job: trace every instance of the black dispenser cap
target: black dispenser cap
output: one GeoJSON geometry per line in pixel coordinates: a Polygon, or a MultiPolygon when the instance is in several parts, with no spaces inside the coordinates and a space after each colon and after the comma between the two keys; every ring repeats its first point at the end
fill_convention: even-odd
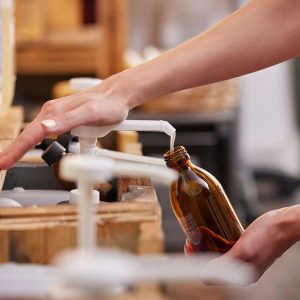
{"type": "Polygon", "coordinates": [[[54,140],[49,138],[45,138],[42,142],[35,146],[35,149],[40,149],[45,150],[52,144],[54,140]]]}
{"type": "Polygon", "coordinates": [[[60,144],[58,142],[54,141],[44,152],[42,155],[42,159],[50,166],[51,166],[56,162],[60,160],[65,154],[66,153],[66,149],[60,144]]]}
{"type": "Polygon", "coordinates": [[[74,136],[69,133],[64,133],[66,134],[59,135],[57,138],[57,142],[63,146],[66,150],[68,153],[69,151],[69,147],[72,141],[73,142],[79,142],[79,138],[76,136],[74,136]]]}

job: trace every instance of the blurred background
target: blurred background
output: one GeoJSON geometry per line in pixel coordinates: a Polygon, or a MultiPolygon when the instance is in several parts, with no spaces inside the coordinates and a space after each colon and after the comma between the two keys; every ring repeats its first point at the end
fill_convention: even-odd
{"type": "MultiPolygon", "coordinates": [[[[245,226],[262,213],[271,209],[298,203],[300,198],[299,179],[299,136],[300,114],[299,98],[300,66],[299,61],[293,60],[244,77],[172,94],[152,101],[132,111],[129,118],[162,119],[170,121],[178,131],[176,144],[186,146],[194,162],[202,166],[214,174],[222,183],[245,226]]],[[[25,105],[27,123],[32,120],[44,102],[50,99],[64,96],[70,93],[67,82],[71,77],[87,76],[98,77],[103,79],[115,73],[144,62],[205,30],[239,7],[243,1],[229,0],[151,0],[16,0],[16,69],[17,75],[15,103],[25,105]]],[[[157,192],[163,211],[163,223],[165,234],[167,251],[182,251],[184,237],[170,209],[167,189],[158,188],[157,192]]],[[[140,135],[144,153],[148,155],[162,156],[169,146],[168,138],[160,135],[146,133],[140,135]]]]}

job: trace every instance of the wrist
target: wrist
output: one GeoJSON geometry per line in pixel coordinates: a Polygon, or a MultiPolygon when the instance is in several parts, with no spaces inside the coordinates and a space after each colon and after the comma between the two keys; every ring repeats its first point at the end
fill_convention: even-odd
{"type": "Polygon", "coordinates": [[[300,240],[300,205],[296,205],[294,206],[283,208],[278,210],[278,217],[276,222],[276,226],[278,230],[280,233],[280,237],[281,241],[289,247],[295,243],[300,240]]]}
{"type": "Polygon", "coordinates": [[[143,103],[144,98],[142,86],[139,81],[136,77],[136,72],[133,72],[129,69],[124,71],[117,74],[113,75],[107,79],[101,84],[99,86],[100,89],[105,89],[107,94],[108,93],[114,96],[111,98],[118,99],[129,109],[131,109],[143,103]]]}

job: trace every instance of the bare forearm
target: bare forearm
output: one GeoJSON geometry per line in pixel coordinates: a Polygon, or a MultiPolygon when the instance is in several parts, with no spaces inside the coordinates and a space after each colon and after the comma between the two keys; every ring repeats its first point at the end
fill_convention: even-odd
{"type": "Polygon", "coordinates": [[[160,57],[143,65],[124,72],[116,76],[116,80],[124,80],[124,86],[130,87],[134,94],[130,99],[129,105],[133,107],[153,98],[175,91],[224,80],[242,75],[262,69],[298,55],[300,51],[300,19],[298,13],[300,9],[300,0],[252,0],[246,5],[208,31],[167,52],[160,57]]]}
{"type": "Polygon", "coordinates": [[[282,235],[281,240],[288,246],[289,246],[299,241],[300,241],[300,205],[295,205],[293,206],[287,207],[280,210],[279,209],[281,217],[279,220],[278,225],[281,229],[282,235]]]}
{"type": "Polygon", "coordinates": [[[264,68],[300,54],[300,20],[299,16],[300,6],[300,0],[252,0],[249,4],[230,16],[210,30],[169,51],[160,57],[145,64],[113,76],[95,88],[55,101],[47,101],[41,111],[34,120],[22,133],[11,146],[0,154],[0,169],[7,169],[12,165],[33,146],[49,134],[60,134],[80,125],[104,126],[119,123],[125,119],[130,109],[151,99],[168,93],[235,77],[264,68]]]}

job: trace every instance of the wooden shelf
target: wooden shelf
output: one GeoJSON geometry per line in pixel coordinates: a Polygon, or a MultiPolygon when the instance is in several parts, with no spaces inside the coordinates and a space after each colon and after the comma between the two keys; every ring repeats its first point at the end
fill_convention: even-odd
{"type": "Polygon", "coordinates": [[[19,43],[17,46],[17,66],[18,74],[59,74],[92,74],[105,73],[102,68],[103,64],[95,64],[99,59],[101,62],[101,46],[103,42],[103,34],[101,28],[98,26],[93,26],[91,27],[83,27],[75,30],[64,32],[59,32],[53,33],[37,41],[29,43],[19,43]]]}
{"type": "Polygon", "coordinates": [[[82,25],[78,19],[78,12],[81,12],[80,2],[76,0],[69,0],[68,5],[62,1],[47,0],[48,11],[44,9],[41,0],[31,0],[31,4],[34,9],[28,11],[26,8],[26,1],[22,0],[18,0],[16,17],[17,21],[17,32],[23,33],[26,36],[17,35],[16,51],[17,73],[23,75],[36,75],[40,74],[45,75],[80,74],[95,75],[104,78],[123,69],[123,54],[126,47],[127,37],[128,5],[127,0],[103,0],[99,1],[97,12],[97,23],[93,25],[82,25]],[[69,6],[74,9],[74,13],[65,13],[65,8],[69,6]],[[43,14],[43,18],[39,18],[39,13],[43,14]]]}

